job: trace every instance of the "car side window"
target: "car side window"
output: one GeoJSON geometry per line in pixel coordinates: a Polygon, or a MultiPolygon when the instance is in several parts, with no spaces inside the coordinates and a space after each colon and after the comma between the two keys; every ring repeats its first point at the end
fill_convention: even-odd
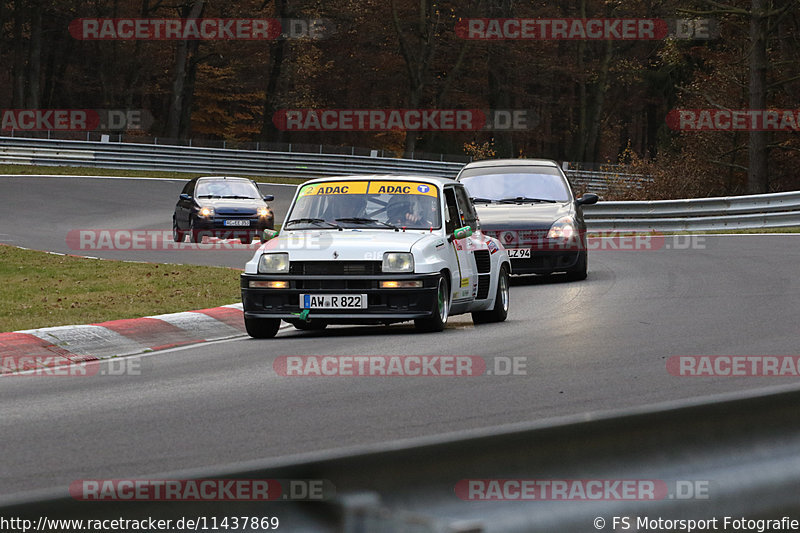
{"type": "Polygon", "coordinates": [[[190,180],[184,187],[182,193],[183,194],[187,194],[192,195],[195,183],[197,183],[193,180],[190,180]]]}
{"type": "Polygon", "coordinates": [[[477,215],[464,187],[460,186],[455,188],[455,193],[457,200],[460,213],[460,217],[461,226],[468,225],[473,231],[477,231],[477,215]]]}
{"type": "Polygon", "coordinates": [[[446,203],[445,222],[445,230],[447,234],[453,233],[459,226],[459,216],[455,193],[452,187],[448,187],[444,189],[445,203],[446,203]]]}

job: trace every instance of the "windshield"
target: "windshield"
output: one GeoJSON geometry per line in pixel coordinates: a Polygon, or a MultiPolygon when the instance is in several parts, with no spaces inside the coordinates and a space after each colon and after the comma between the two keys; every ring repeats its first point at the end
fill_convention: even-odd
{"type": "Polygon", "coordinates": [[[508,167],[494,167],[470,169],[464,171],[459,179],[466,187],[472,198],[495,201],[518,198],[523,199],[563,202],[569,201],[570,195],[566,185],[558,169],[554,167],[538,166],[525,167],[515,166],[508,167]]]}
{"type": "Polygon", "coordinates": [[[198,182],[196,190],[195,196],[200,197],[229,197],[247,199],[257,199],[261,198],[260,192],[251,182],[244,180],[204,180],[198,182]]]}
{"type": "Polygon", "coordinates": [[[410,181],[365,181],[330,182],[305,185],[300,191],[285,225],[287,229],[302,229],[311,226],[330,229],[341,227],[361,227],[422,229],[441,228],[440,204],[437,188],[425,183],[410,181]]]}

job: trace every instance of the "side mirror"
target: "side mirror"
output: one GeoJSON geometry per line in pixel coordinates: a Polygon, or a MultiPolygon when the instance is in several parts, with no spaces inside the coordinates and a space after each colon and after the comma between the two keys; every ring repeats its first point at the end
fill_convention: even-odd
{"type": "Polygon", "coordinates": [[[465,226],[455,230],[453,234],[448,237],[448,241],[451,242],[454,240],[458,240],[472,236],[473,232],[470,226],[465,226]]]}
{"type": "Polygon", "coordinates": [[[261,242],[263,243],[268,241],[276,237],[279,233],[279,231],[266,229],[262,232],[261,237],[261,242]]]}
{"type": "Polygon", "coordinates": [[[274,195],[264,195],[262,199],[266,202],[274,201],[274,195]]]}
{"type": "Polygon", "coordinates": [[[589,205],[596,204],[599,199],[599,195],[592,193],[585,193],[581,198],[576,200],[576,205],[589,205]]]}
{"type": "Polygon", "coordinates": [[[191,200],[191,196],[190,195],[185,193],[181,193],[180,195],[180,199],[183,200],[191,200]]]}

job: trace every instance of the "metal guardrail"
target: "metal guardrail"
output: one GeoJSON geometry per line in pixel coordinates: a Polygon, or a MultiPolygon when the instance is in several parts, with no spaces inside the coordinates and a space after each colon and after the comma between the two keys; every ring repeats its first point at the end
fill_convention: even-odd
{"type": "Polygon", "coordinates": [[[503,430],[494,428],[451,437],[422,438],[409,445],[376,446],[351,453],[321,452],[301,458],[257,462],[220,469],[208,469],[146,477],[160,479],[280,479],[329,480],[335,488],[335,498],[325,502],[194,503],[87,502],[71,500],[66,489],[0,503],[0,515],[34,519],[45,514],[49,518],[173,518],[189,516],[280,516],[281,529],[318,532],[519,533],[534,531],[584,532],[623,530],[613,517],[628,517],[633,523],[627,530],[687,530],[680,527],[637,528],[637,519],[719,519],[716,530],[755,530],[722,526],[723,517],[777,519],[800,512],[800,409],[800,390],[795,385],[778,393],[759,395],[748,393],[596,415],[588,419],[583,416],[503,430]],[[653,480],[668,490],[644,499],[606,497],[542,501],[533,496],[533,501],[472,501],[455,489],[461,480],[653,480]]]}
{"type": "MultiPolygon", "coordinates": [[[[116,169],[187,172],[216,174],[227,173],[305,178],[355,174],[415,174],[454,177],[463,166],[462,162],[394,158],[348,154],[284,152],[278,151],[237,150],[218,148],[114,142],[64,140],[13,137],[0,137],[0,164],[26,164],[48,166],[78,166],[116,169]]],[[[620,175],[614,172],[566,170],[573,187],[587,188],[602,194],[621,186],[640,186],[645,179],[639,176],[620,175]]]]}
{"type": "Polygon", "coordinates": [[[137,144],[133,143],[108,143],[89,141],[74,141],[16,138],[0,137],[0,163],[52,166],[66,165],[118,169],[186,172],[216,174],[234,173],[244,175],[262,175],[303,178],[355,174],[386,174],[413,173],[422,175],[443,176],[456,175],[463,163],[373,157],[354,155],[320,154],[307,154],[292,152],[266,152],[212,148],[137,144]]]}
{"type": "Polygon", "coordinates": [[[781,193],[681,200],[602,202],[584,208],[585,218],[590,229],[645,231],[705,231],[800,226],[800,192],[781,193]]]}
{"type": "MultiPolygon", "coordinates": [[[[0,162],[49,166],[83,166],[99,168],[170,171],[217,174],[265,175],[303,178],[357,174],[414,174],[432,176],[455,176],[462,167],[462,163],[332,154],[305,154],[293,152],[266,152],[212,148],[19,138],[0,137],[0,162]]],[[[800,226],[800,192],[748,196],[658,201],[603,202],[584,208],[587,224],[591,230],[667,231],[705,231],[800,226]]],[[[574,189],[580,188],[602,194],[614,187],[641,187],[648,177],[583,170],[566,170],[574,189]]]]}

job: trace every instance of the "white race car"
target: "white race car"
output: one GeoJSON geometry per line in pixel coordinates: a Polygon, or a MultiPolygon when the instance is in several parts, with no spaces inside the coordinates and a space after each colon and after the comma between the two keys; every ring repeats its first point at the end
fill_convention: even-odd
{"type": "Polygon", "coordinates": [[[253,338],[275,337],[282,319],[301,329],[321,329],[330,324],[388,324],[412,320],[421,331],[442,331],[450,315],[470,312],[475,323],[504,321],[508,313],[510,261],[500,241],[480,233],[474,208],[461,182],[444,178],[383,176],[352,176],[313,180],[300,185],[279,233],[266,231],[262,245],[247,264],[241,282],[246,330],[253,338]]]}

